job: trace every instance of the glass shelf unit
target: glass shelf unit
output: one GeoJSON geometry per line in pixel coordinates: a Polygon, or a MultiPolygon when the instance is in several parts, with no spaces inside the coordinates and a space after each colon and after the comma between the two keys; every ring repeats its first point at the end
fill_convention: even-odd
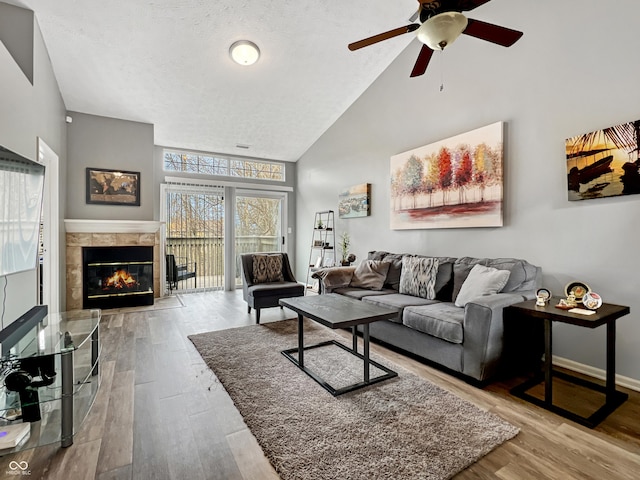
{"type": "Polygon", "coordinates": [[[22,423],[22,419],[9,420],[11,413],[26,406],[39,409],[40,420],[30,422],[30,434],[27,440],[13,448],[0,450],[0,455],[59,442],[63,448],[72,445],[74,435],[78,432],[96,397],[101,379],[99,364],[101,349],[99,331],[101,313],[99,309],[73,311],[47,315],[27,333],[7,352],[3,349],[2,370],[0,377],[0,426],[22,423]],[[55,380],[49,385],[32,388],[37,391],[37,401],[26,405],[21,401],[18,392],[9,391],[5,385],[6,376],[28,364],[33,365],[43,364],[56,371],[55,380]]]}

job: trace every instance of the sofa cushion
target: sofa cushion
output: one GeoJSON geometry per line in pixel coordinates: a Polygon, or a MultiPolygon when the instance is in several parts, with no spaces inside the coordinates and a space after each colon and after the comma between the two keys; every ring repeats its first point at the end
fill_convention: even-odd
{"type": "Polygon", "coordinates": [[[502,270],[477,264],[472,268],[462,286],[456,298],[455,303],[456,307],[463,307],[469,302],[477,298],[482,296],[495,294],[501,291],[507,283],[510,275],[510,270],[502,270]]]}
{"type": "Polygon", "coordinates": [[[438,266],[438,260],[435,258],[428,258],[412,256],[404,256],[403,261],[399,292],[402,294],[406,294],[428,299],[435,299],[435,284],[438,266]]]}
{"type": "Polygon", "coordinates": [[[370,260],[364,260],[356,268],[354,272],[349,286],[374,290],[381,290],[385,282],[389,268],[389,262],[370,260]]]}
{"type": "Polygon", "coordinates": [[[284,281],[283,272],[283,260],[281,254],[253,254],[253,267],[252,271],[254,284],[274,282],[280,282],[284,281]]]}
{"type": "Polygon", "coordinates": [[[460,308],[449,302],[438,302],[430,305],[405,307],[403,315],[403,324],[408,327],[446,341],[451,343],[462,344],[464,340],[463,324],[464,320],[464,309],[460,308]]]}
{"type": "Polygon", "coordinates": [[[511,272],[509,279],[502,291],[507,292],[526,290],[531,290],[536,288],[536,278],[538,269],[524,260],[513,258],[497,258],[495,259],[483,258],[461,257],[455,262],[453,272],[454,276],[453,293],[452,297],[454,302],[462,285],[474,265],[479,264],[503,270],[507,270],[511,272]]]}
{"type": "Polygon", "coordinates": [[[389,268],[386,279],[385,283],[385,287],[393,289],[397,291],[399,290],[401,274],[402,270],[402,259],[405,254],[389,254],[382,260],[389,264],[389,268]]]}
{"type": "Polygon", "coordinates": [[[410,306],[429,305],[437,302],[437,300],[424,299],[424,298],[396,293],[393,294],[363,297],[362,301],[368,303],[383,307],[398,309],[399,312],[398,317],[390,320],[398,323],[402,323],[402,315],[404,308],[410,306]]]}
{"type": "MultiPolygon", "coordinates": [[[[371,260],[382,260],[390,263],[390,266],[385,284],[385,288],[392,288],[399,291],[400,280],[402,269],[402,258],[405,256],[412,256],[422,258],[433,258],[425,255],[397,254],[391,253],[384,251],[370,251],[367,258],[371,260]]],[[[453,265],[456,260],[455,257],[433,257],[438,259],[438,270],[434,287],[437,299],[445,301],[450,301],[452,288],[453,265]]]]}
{"type": "Polygon", "coordinates": [[[499,258],[495,259],[490,259],[485,265],[500,269],[507,270],[511,272],[509,279],[502,292],[511,292],[525,290],[532,290],[536,288],[536,279],[538,268],[524,260],[511,258],[499,258]]]}
{"type": "Polygon", "coordinates": [[[385,289],[377,291],[373,290],[359,288],[349,287],[341,287],[333,290],[333,293],[344,295],[352,298],[360,300],[364,298],[364,297],[390,294],[397,293],[395,290],[389,289],[385,289]]]}
{"type": "Polygon", "coordinates": [[[385,283],[384,288],[389,288],[399,290],[400,277],[402,268],[402,258],[407,254],[395,254],[384,251],[369,251],[368,254],[367,259],[372,260],[382,260],[390,264],[385,283]]]}
{"type": "Polygon", "coordinates": [[[451,282],[453,275],[453,266],[456,259],[452,257],[436,257],[438,260],[438,270],[434,287],[437,299],[448,301],[451,299],[451,282]]]}
{"type": "Polygon", "coordinates": [[[523,260],[511,258],[497,258],[495,259],[488,259],[485,265],[502,270],[509,270],[510,275],[506,285],[502,290],[504,292],[510,292],[518,290],[527,278],[527,273],[525,269],[525,263],[523,260]]]}

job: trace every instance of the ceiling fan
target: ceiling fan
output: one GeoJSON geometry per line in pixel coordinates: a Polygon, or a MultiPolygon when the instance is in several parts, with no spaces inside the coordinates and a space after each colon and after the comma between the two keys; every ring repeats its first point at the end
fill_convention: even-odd
{"type": "Polygon", "coordinates": [[[418,0],[419,8],[409,20],[411,23],[417,20],[421,23],[414,23],[398,28],[349,44],[348,48],[352,51],[407,33],[417,31],[416,35],[423,45],[410,76],[415,77],[424,74],[432,56],[434,50],[442,50],[456,40],[461,33],[504,46],[509,47],[522,37],[523,32],[469,18],[460,13],[464,11],[470,11],[490,1],[491,0],[418,0]]]}

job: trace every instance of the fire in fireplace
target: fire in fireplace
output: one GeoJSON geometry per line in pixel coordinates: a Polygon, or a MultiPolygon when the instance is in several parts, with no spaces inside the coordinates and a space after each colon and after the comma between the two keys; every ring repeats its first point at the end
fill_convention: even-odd
{"type": "Polygon", "coordinates": [[[153,305],[153,247],[141,246],[131,246],[127,247],[83,247],[83,308],[114,308],[147,305],[153,305]]]}

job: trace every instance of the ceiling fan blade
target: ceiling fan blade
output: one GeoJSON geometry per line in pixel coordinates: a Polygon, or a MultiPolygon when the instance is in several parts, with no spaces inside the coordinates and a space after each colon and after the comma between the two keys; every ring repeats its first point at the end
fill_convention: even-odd
{"type": "Polygon", "coordinates": [[[468,19],[468,24],[463,33],[471,36],[497,44],[507,47],[511,46],[523,36],[523,32],[514,30],[504,27],[472,19],[468,19]]]}
{"type": "Polygon", "coordinates": [[[458,3],[458,9],[461,11],[470,11],[484,4],[489,2],[491,0],[460,0],[456,3],[458,3]]]}
{"type": "Polygon", "coordinates": [[[427,45],[423,45],[418,56],[413,69],[409,77],[414,77],[419,76],[424,74],[426,70],[432,56],[433,52],[427,45]]]}
{"type": "Polygon", "coordinates": [[[428,10],[434,13],[436,12],[440,13],[446,11],[457,11],[461,12],[466,11],[470,11],[490,1],[491,0],[418,0],[422,9],[428,10]]]}
{"type": "Polygon", "coordinates": [[[417,20],[420,14],[422,9],[422,5],[420,5],[418,9],[416,11],[408,20],[408,21],[413,23],[414,22],[417,20]]]}
{"type": "Polygon", "coordinates": [[[400,35],[405,33],[412,32],[418,29],[421,26],[418,24],[409,24],[409,25],[398,28],[355,42],[348,45],[349,50],[353,51],[400,35]]]}

